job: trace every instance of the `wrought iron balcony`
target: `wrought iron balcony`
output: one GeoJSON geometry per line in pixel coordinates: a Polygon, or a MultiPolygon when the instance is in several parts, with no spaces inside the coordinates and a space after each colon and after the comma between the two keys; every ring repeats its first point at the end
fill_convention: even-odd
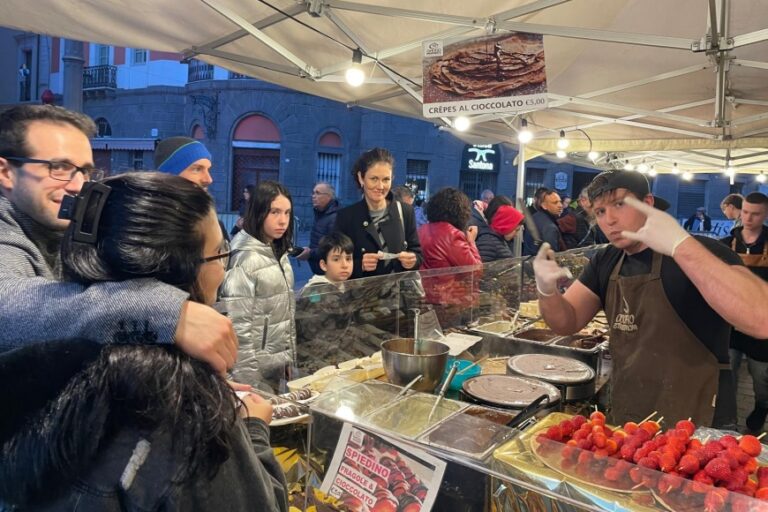
{"type": "Polygon", "coordinates": [[[209,80],[213,79],[214,71],[214,66],[196,59],[191,59],[188,64],[188,83],[204,80],[209,80]]]}
{"type": "Polygon", "coordinates": [[[230,71],[229,74],[229,79],[253,79],[250,76],[243,74],[230,71]]]}
{"type": "Polygon", "coordinates": [[[83,71],[83,90],[106,89],[116,89],[117,67],[112,65],[101,65],[97,66],[84,67],[83,71]]]}

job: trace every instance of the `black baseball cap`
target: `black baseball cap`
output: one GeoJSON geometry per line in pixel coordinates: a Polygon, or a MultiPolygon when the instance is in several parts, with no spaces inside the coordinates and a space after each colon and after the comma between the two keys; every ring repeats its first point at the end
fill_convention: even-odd
{"type": "Polygon", "coordinates": [[[587,194],[590,201],[591,202],[605,194],[619,188],[623,188],[628,190],[641,200],[650,193],[650,187],[647,178],[641,173],[633,171],[617,170],[607,170],[597,175],[590,184],[587,189],[587,194]]]}

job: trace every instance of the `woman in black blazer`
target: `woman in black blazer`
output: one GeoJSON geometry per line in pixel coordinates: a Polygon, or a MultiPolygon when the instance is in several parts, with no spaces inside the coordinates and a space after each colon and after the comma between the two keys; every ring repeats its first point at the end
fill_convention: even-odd
{"type": "Polygon", "coordinates": [[[363,200],[339,211],[336,220],[336,230],[350,237],[354,245],[354,266],[352,278],[366,277],[413,270],[418,270],[422,260],[414,213],[411,206],[394,200],[390,191],[392,183],[394,159],[387,149],[375,148],[362,154],[353,167],[353,177],[363,193],[363,200]],[[398,254],[396,259],[385,260],[380,258],[379,252],[398,254]]]}

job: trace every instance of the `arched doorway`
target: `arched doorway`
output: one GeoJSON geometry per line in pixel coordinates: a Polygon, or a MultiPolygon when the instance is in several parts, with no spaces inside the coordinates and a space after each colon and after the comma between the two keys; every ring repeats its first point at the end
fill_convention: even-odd
{"type": "Polygon", "coordinates": [[[269,119],[261,115],[251,115],[242,119],[235,128],[232,141],[233,151],[233,182],[231,200],[232,210],[239,209],[242,198],[242,192],[246,185],[258,185],[261,181],[272,180],[279,181],[280,147],[280,135],[277,126],[269,119]]]}

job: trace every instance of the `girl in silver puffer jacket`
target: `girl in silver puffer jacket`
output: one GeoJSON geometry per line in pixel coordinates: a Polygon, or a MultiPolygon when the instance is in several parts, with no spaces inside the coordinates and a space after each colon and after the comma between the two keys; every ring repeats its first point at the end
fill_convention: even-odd
{"type": "Polygon", "coordinates": [[[264,181],[257,186],[248,203],[243,229],[232,240],[232,252],[220,296],[223,307],[231,319],[239,340],[238,360],[232,374],[234,380],[256,386],[266,384],[276,389],[282,379],[288,379],[296,360],[296,334],[294,318],[295,300],[293,292],[294,278],[288,257],[293,233],[292,197],[285,187],[275,181],[264,181]]]}

